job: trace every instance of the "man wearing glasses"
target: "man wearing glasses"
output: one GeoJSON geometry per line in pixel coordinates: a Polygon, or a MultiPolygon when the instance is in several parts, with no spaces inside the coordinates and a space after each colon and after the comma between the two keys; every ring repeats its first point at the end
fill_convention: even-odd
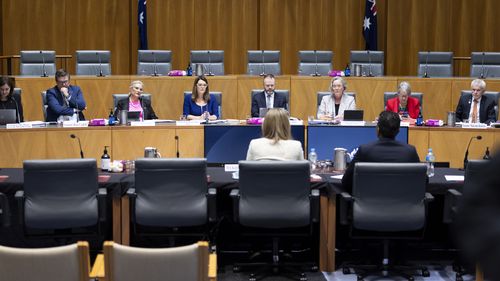
{"type": "Polygon", "coordinates": [[[47,115],[46,120],[47,122],[62,121],[78,121],[85,120],[82,111],[86,109],[86,104],[81,90],[79,86],[70,85],[70,74],[63,69],[58,69],[55,74],[56,86],[47,90],[46,94],[47,106],[47,115]]]}

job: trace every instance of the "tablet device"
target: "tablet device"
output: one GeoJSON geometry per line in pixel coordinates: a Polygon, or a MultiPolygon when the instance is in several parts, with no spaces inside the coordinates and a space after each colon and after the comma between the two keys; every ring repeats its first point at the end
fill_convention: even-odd
{"type": "Polygon", "coordinates": [[[16,110],[14,109],[0,109],[0,125],[4,125],[12,123],[17,123],[16,120],[16,110]]]}
{"type": "Polygon", "coordinates": [[[344,110],[344,116],[343,120],[346,121],[363,121],[364,110],[344,110]]]}

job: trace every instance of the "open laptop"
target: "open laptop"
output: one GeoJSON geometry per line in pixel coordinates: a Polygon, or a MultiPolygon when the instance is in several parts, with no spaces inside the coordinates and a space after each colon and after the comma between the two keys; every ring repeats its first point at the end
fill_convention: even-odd
{"type": "Polygon", "coordinates": [[[127,114],[127,118],[128,122],[135,121],[140,121],[140,111],[128,111],[127,114]]]}
{"type": "Polygon", "coordinates": [[[0,125],[4,125],[12,123],[17,123],[16,120],[16,110],[14,109],[0,109],[0,125]]]}
{"type": "Polygon", "coordinates": [[[364,111],[362,110],[344,110],[344,116],[343,120],[346,121],[363,121],[364,111]]]}

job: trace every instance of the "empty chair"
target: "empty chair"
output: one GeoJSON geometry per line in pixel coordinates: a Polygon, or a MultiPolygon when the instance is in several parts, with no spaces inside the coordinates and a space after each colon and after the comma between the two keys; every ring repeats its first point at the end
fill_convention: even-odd
{"type": "Polygon", "coordinates": [[[138,50],[138,54],[137,75],[153,75],[155,76],[160,75],[167,75],[171,68],[171,50],[138,50]]]}
{"type": "Polygon", "coordinates": [[[500,52],[471,52],[471,65],[470,76],[473,77],[487,78],[488,77],[500,77],[500,52]]]}
{"type": "MultiPolygon", "coordinates": [[[[496,120],[500,119],[499,118],[499,110],[498,108],[500,100],[500,92],[492,91],[486,91],[482,94],[495,101],[495,112],[496,120]]],[[[470,90],[462,90],[461,92],[461,96],[468,94],[472,94],[472,91],[470,90]]]]}
{"type": "Polygon", "coordinates": [[[298,52],[299,58],[298,75],[327,75],[332,68],[333,52],[329,51],[320,50],[322,51],[312,50],[314,51],[308,50],[302,50],[298,52]]]}
{"type": "Polygon", "coordinates": [[[362,65],[362,71],[364,76],[384,76],[384,51],[366,51],[351,51],[350,54],[351,69],[354,69],[354,65],[362,65]]]}
{"type": "Polygon", "coordinates": [[[453,52],[418,52],[418,76],[427,77],[453,77],[453,52]]]}
{"type": "Polygon", "coordinates": [[[41,76],[43,77],[52,76],[56,73],[55,51],[47,50],[31,50],[29,51],[21,51],[20,56],[20,75],[25,76],[41,76]]]}
{"type": "MultiPolygon", "coordinates": [[[[387,103],[387,102],[389,99],[397,97],[398,92],[384,92],[384,101],[383,99],[384,105],[384,110],[385,110],[387,103]]],[[[411,92],[411,97],[418,99],[418,100],[420,104],[420,109],[422,112],[423,108],[423,93],[419,92],[411,92]]]]}
{"type": "Polygon", "coordinates": [[[247,53],[248,59],[247,70],[247,74],[252,75],[261,75],[268,74],[279,75],[281,74],[280,55],[280,50],[249,50],[247,53]]]}
{"type": "MultiPolygon", "coordinates": [[[[219,106],[218,107],[219,115],[219,119],[223,119],[222,114],[222,93],[220,92],[210,92],[209,94],[214,96],[219,106]]],[[[188,96],[192,95],[192,91],[184,91],[184,97],[190,95],[188,96]]]]}
{"type": "Polygon", "coordinates": [[[102,76],[111,75],[111,52],[108,50],[76,50],[76,75],[89,75],[102,76]]]}
{"type": "Polygon", "coordinates": [[[186,280],[195,281],[216,281],[216,254],[209,254],[208,242],[199,242],[191,245],[167,248],[140,248],[121,245],[110,241],[106,241],[103,248],[104,252],[104,273],[106,281],[130,281],[143,280],[158,281],[162,280],[177,281],[182,281],[186,280]]]}
{"type": "Polygon", "coordinates": [[[80,242],[69,245],[56,247],[31,249],[0,246],[0,269],[2,281],[25,281],[40,280],[63,281],[86,281],[90,280],[90,269],[89,246],[87,242],[80,242]]]}
{"type": "Polygon", "coordinates": [[[191,66],[194,72],[195,70],[196,64],[203,64],[204,68],[204,73],[207,75],[224,75],[224,50],[191,50],[190,56],[191,66]]]}

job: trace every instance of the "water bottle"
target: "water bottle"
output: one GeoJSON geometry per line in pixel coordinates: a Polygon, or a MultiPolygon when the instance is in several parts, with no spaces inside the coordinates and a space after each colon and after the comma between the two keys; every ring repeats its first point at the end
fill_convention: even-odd
{"type": "Polygon", "coordinates": [[[108,171],[109,169],[111,160],[107,150],[108,146],[105,146],[104,149],[103,155],[101,157],[101,170],[104,171],[108,171]]]}
{"type": "Polygon", "coordinates": [[[351,75],[351,71],[349,65],[350,64],[347,64],[345,69],[344,72],[345,76],[349,76],[351,75]]]}
{"type": "Polygon", "coordinates": [[[186,74],[187,76],[191,76],[193,75],[193,71],[190,63],[189,63],[187,68],[186,70],[186,74]]]}
{"type": "Polygon", "coordinates": [[[116,120],[113,113],[113,111],[111,108],[110,113],[108,119],[108,125],[113,126],[111,125],[115,125],[116,120]]]}
{"type": "Polygon", "coordinates": [[[427,169],[427,173],[428,177],[430,177],[434,176],[434,168],[435,156],[434,156],[432,148],[430,148],[428,149],[428,153],[426,156],[427,169]]]}
{"type": "Polygon", "coordinates": [[[311,148],[309,155],[308,153],[308,158],[311,166],[311,170],[314,170],[316,167],[317,159],[317,155],[315,149],[316,148],[311,148]]]}
{"type": "Polygon", "coordinates": [[[423,119],[422,112],[420,109],[419,114],[416,120],[416,126],[422,126],[423,124],[423,119]]]}

